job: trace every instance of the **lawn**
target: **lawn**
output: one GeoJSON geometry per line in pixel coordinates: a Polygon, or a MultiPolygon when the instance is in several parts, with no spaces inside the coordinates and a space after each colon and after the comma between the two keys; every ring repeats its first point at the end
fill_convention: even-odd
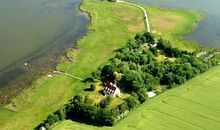
{"type": "Polygon", "coordinates": [[[91,126],[74,122],[67,120],[60,123],[55,126],[52,130],[101,130],[105,129],[110,130],[146,130],[144,129],[153,130],[158,130],[160,129],[167,130],[219,130],[220,128],[220,97],[219,93],[220,89],[220,65],[211,69],[204,74],[200,75],[183,85],[179,87],[166,92],[160,95],[145,103],[141,106],[130,113],[127,117],[112,128],[108,127],[99,127],[91,126]]]}
{"type": "MultiPolygon", "coordinates": [[[[71,53],[71,48],[67,55],[72,59],[59,64],[57,68],[58,70],[62,70],[82,78],[88,77],[92,71],[96,70],[100,65],[105,63],[110,58],[114,56],[114,50],[125,45],[127,40],[135,35],[135,33],[140,32],[145,30],[145,28],[142,11],[140,9],[120,3],[115,3],[103,2],[95,0],[84,0],[83,3],[82,8],[90,12],[92,16],[92,21],[87,36],[78,41],[77,46],[80,49],[71,53]]],[[[13,99],[11,104],[0,108],[0,126],[1,130],[30,130],[36,126],[50,114],[59,108],[59,107],[68,102],[74,94],[81,93],[86,86],[81,82],[62,75],[53,75],[52,78],[45,76],[39,78],[33,82],[33,85],[13,99]]],[[[194,13],[183,11],[166,10],[165,14],[169,11],[169,15],[175,16],[179,16],[177,19],[176,17],[171,21],[165,21],[163,17],[163,12],[160,8],[146,6],[150,13],[150,17],[151,21],[155,21],[159,16],[164,23],[179,21],[178,24],[172,25],[175,27],[166,29],[163,33],[174,32],[176,28],[184,30],[185,27],[192,27],[192,25],[187,23],[194,23],[195,20],[199,20],[199,17],[194,17],[188,21],[187,15],[179,15],[179,11],[194,16],[194,13]],[[157,16],[153,13],[160,12],[162,14],[157,16]]],[[[151,26],[157,30],[162,30],[162,26],[155,27],[153,26],[160,23],[154,22],[151,26]]],[[[171,33],[166,35],[171,37],[171,33]]],[[[179,39],[179,36],[175,37],[179,39]]]]}

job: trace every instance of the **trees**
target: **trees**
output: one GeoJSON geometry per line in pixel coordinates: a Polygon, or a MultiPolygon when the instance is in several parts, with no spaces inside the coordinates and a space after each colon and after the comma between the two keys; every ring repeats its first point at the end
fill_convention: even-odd
{"type": "Polygon", "coordinates": [[[45,123],[43,123],[37,127],[41,127],[42,125],[46,127],[44,128],[50,129],[52,125],[59,121],[59,116],[56,114],[50,114],[44,122],[45,123]]]}
{"type": "Polygon", "coordinates": [[[106,109],[99,109],[97,113],[97,115],[96,119],[99,124],[103,125],[110,126],[114,125],[115,121],[115,119],[112,114],[110,110],[106,109]]]}
{"type": "Polygon", "coordinates": [[[142,85],[144,82],[139,72],[133,71],[127,71],[123,76],[120,83],[122,84],[123,87],[124,85],[124,89],[128,91],[137,91],[140,87],[144,86],[142,85]]]}
{"type": "Polygon", "coordinates": [[[156,56],[158,56],[158,52],[156,48],[155,47],[151,47],[149,50],[156,56]]]}
{"type": "Polygon", "coordinates": [[[130,110],[135,108],[138,104],[138,102],[136,98],[132,96],[131,96],[126,99],[127,105],[129,109],[130,110]]]}
{"type": "Polygon", "coordinates": [[[145,102],[147,98],[147,92],[145,88],[143,88],[137,91],[138,99],[141,104],[145,102]]]}
{"type": "Polygon", "coordinates": [[[119,111],[120,114],[124,113],[125,111],[129,109],[127,103],[123,103],[117,106],[117,107],[119,111]]]}
{"type": "Polygon", "coordinates": [[[59,119],[59,120],[63,120],[66,119],[66,109],[63,107],[62,107],[54,113],[57,115],[58,115],[59,119]]]}
{"type": "Polygon", "coordinates": [[[113,74],[115,70],[113,69],[115,69],[113,65],[111,64],[107,64],[102,68],[101,73],[101,77],[105,80],[107,80],[114,81],[114,77],[113,74]]]}
{"type": "Polygon", "coordinates": [[[56,121],[56,117],[52,114],[50,115],[49,115],[47,120],[45,121],[51,125],[53,125],[56,121]]]}
{"type": "Polygon", "coordinates": [[[71,101],[71,104],[74,104],[79,103],[83,101],[82,98],[82,96],[81,95],[77,95],[73,97],[71,101]]]}
{"type": "Polygon", "coordinates": [[[157,44],[157,49],[161,50],[166,56],[171,57],[175,57],[177,58],[184,54],[190,54],[189,52],[185,50],[181,50],[177,48],[172,47],[171,43],[168,41],[164,41],[163,39],[159,39],[158,43],[157,44]]]}
{"type": "Polygon", "coordinates": [[[114,72],[113,75],[116,81],[119,82],[122,78],[123,74],[122,73],[114,72]]]}
{"type": "Polygon", "coordinates": [[[146,42],[150,43],[154,42],[154,38],[152,34],[150,32],[146,32],[142,35],[146,38],[146,42]]]}

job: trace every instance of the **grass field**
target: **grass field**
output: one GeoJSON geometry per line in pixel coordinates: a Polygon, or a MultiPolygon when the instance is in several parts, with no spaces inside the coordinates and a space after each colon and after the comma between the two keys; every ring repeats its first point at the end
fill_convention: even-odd
{"type": "Polygon", "coordinates": [[[101,130],[105,129],[114,130],[146,130],[144,129],[153,130],[208,130],[220,130],[220,97],[219,93],[220,89],[220,66],[218,66],[213,68],[207,72],[193,79],[180,87],[174,89],[166,92],[158,96],[131,112],[127,117],[112,128],[108,127],[98,127],[85,125],[70,121],[64,121],[54,127],[53,130],[101,130]]]}
{"type": "MultiPolygon", "coordinates": [[[[73,52],[69,51],[67,55],[72,56],[73,62],[65,62],[59,65],[57,68],[82,78],[86,78],[92,72],[114,55],[113,51],[118,48],[124,46],[129,38],[133,37],[136,32],[145,31],[145,26],[143,20],[143,16],[142,11],[137,8],[128,5],[105,2],[101,2],[96,0],[84,0],[83,8],[91,13],[92,17],[92,22],[89,28],[90,30],[87,35],[77,43],[79,50],[73,52]],[[127,17],[128,13],[130,17],[127,17]]],[[[4,107],[0,108],[0,130],[29,130],[35,127],[51,113],[67,102],[76,93],[82,93],[85,87],[83,83],[61,75],[55,75],[51,78],[44,76],[39,78],[33,82],[33,85],[13,99],[12,103],[4,107]]],[[[188,17],[177,12],[184,12],[194,16],[196,14],[184,11],[166,10],[164,14],[157,16],[152,14],[159,12],[163,13],[160,8],[152,7],[146,7],[150,12],[151,21],[156,21],[160,16],[163,23],[174,23],[173,27],[167,29],[162,33],[174,32],[175,28],[182,29],[183,31],[179,34],[183,34],[185,27],[188,26],[193,27],[188,22],[193,23],[201,18],[195,16],[189,20],[192,20],[187,22],[188,17]],[[174,18],[170,21],[166,21],[163,17],[165,15],[179,16],[174,18]],[[179,24],[174,24],[177,20],[179,24]]],[[[155,22],[152,26],[157,30],[162,30],[162,26],[160,27],[160,23],[155,22]]],[[[175,33],[171,33],[166,36],[170,36],[175,33]]]]}

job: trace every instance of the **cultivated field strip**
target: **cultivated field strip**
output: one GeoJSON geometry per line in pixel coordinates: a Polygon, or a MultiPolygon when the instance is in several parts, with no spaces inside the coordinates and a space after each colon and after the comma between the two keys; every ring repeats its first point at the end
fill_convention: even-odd
{"type": "Polygon", "coordinates": [[[166,116],[175,118],[180,121],[182,121],[195,126],[199,128],[210,130],[214,126],[216,126],[219,130],[220,128],[219,121],[214,120],[210,118],[204,117],[206,116],[201,116],[201,114],[186,110],[184,108],[180,108],[172,105],[166,104],[165,104],[158,108],[157,108],[152,111],[155,111],[163,115],[167,115],[166,116]],[[164,109],[165,108],[167,109],[164,109]],[[167,111],[168,110],[170,111],[167,111]],[[201,123],[202,122],[204,123],[201,123]],[[210,125],[207,125],[208,124],[210,125]]]}
{"type": "Polygon", "coordinates": [[[169,101],[170,102],[166,102],[166,104],[174,106],[181,109],[181,108],[187,111],[189,111],[193,113],[197,114],[201,116],[206,117],[212,120],[215,120],[220,123],[220,119],[217,117],[220,117],[220,110],[215,109],[215,108],[213,109],[212,107],[208,106],[195,102],[191,101],[187,99],[175,97],[170,98],[169,96],[168,98],[164,99],[169,101]],[[181,104],[179,103],[180,101],[181,103],[181,104]],[[187,106],[185,105],[186,103],[187,105],[187,106]]]}

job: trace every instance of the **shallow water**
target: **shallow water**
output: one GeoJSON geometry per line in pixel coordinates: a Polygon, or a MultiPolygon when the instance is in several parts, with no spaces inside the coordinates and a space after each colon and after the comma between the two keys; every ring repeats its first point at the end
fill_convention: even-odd
{"type": "Polygon", "coordinates": [[[77,26],[78,26],[79,20],[81,16],[79,16],[77,11],[73,11],[72,4],[77,4],[79,0],[72,2],[72,0],[61,0],[63,1],[57,0],[0,0],[0,70],[16,62],[21,59],[30,55],[34,52],[38,51],[47,45],[52,43],[58,37],[63,35],[77,26]]]}
{"type": "Polygon", "coordinates": [[[167,7],[175,8],[194,9],[200,11],[206,14],[207,14],[207,18],[201,22],[200,23],[196,29],[190,34],[186,36],[187,38],[195,40],[201,43],[201,44],[208,45],[214,47],[220,48],[220,4],[220,0],[130,0],[128,1],[139,3],[143,3],[147,4],[160,6],[167,7]]]}
{"type": "Polygon", "coordinates": [[[88,16],[83,15],[78,9],[78,7],[80,0],[19,0],[0,0],[0,104],[6,103],[21,90],[30,85],[32,80],[41,75],[47,74],[53,71],[68,47],[73,47],[75,41],[81,37],[86,33],[89,20],[88,16]],[[24,63],[27,63],[26,67],[24,63]]]}

